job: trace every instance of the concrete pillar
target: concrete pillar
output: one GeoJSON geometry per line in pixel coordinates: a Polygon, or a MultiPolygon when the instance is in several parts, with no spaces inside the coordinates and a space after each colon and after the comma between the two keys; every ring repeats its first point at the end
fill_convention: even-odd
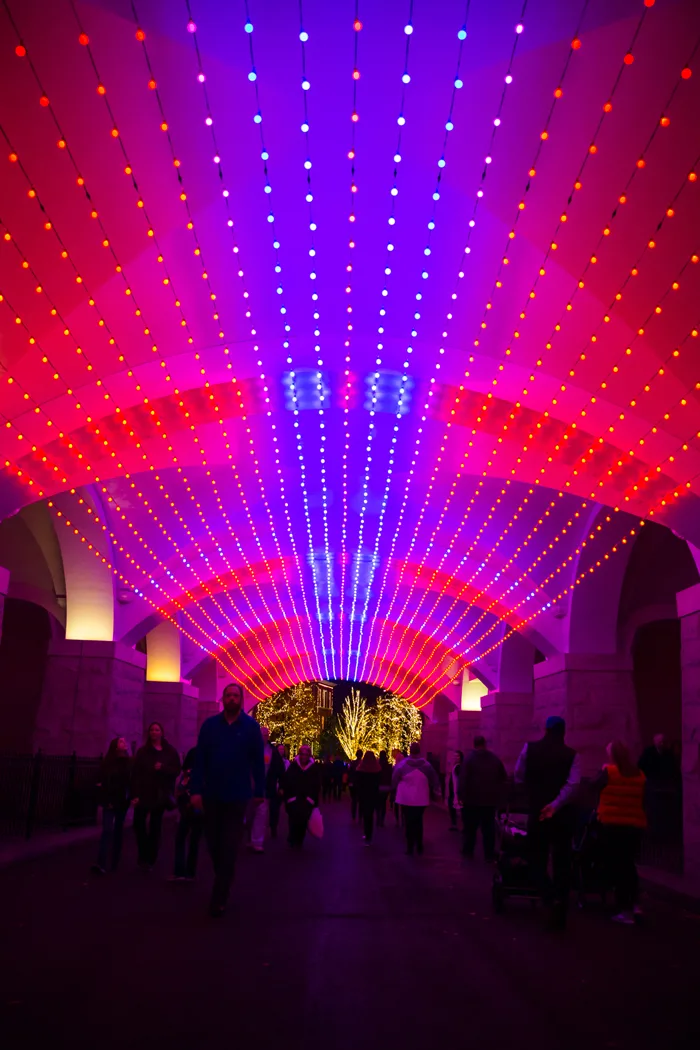
{"type": "Polygon", "coordinates": [[[187,682],[152,682],[146,682],[143,699],[143,730],[144,738],[148,727],[155,720],[162,724],[166,738],[181,755],[196,743],[198,728],[198,689],[187,682]]]}
{"type": "Polygon", "coordinates": [[[0,641],[2,637],[2,627],[4,607],[4,602],[8,592],[9,588],[10,575],[9,570],[0,567],[0,641]]]}
{"type": "MultiPolygon", "coordinates": [[[[465,710],[451,712],[448,719],[448,726],[446,746],[448,760],[450,752],[460,750],[465,754],[473,749],[473,743],[474,737],[482,732],[481,723],[481,710],[465,710]]],[[[447,769],[447,763],[440,768],[447,769]]]]}
{"type": "Polygon", "coordinates": [[[583,776],[596,775],[605,760],[605,748],[612,739],[620,739],[628,745],[633,755],[638,755],[641,745],[633,680],[631,658],[614,654],[573,654],[556,655],[535,666],[533,727],[536,737],[543,731],[546,718],[550,715],[561,715],[567,722],[567,742],[580,753],[583,776]]]}
{"type": "Polygon", "coordinates": [[[164,620],[149,632],[146,637],[146,653],[147,657],[146,672],[146,681],[153,682],[180,683],[181,674],[181,635],[175,624],[168,620],[164,620]]]}
{"type": "Polygon", "coordinates": [[[200,700],[197,705],[197,735],[204,721],[208,718],[220,713],[222,709],[222,704],[218,701],[204,701],[200,700]]]}
{"type": "Polygon", "coordinates": [[[516,761],[525,743],[536,737],[537,733],[533,729],[533,708],[534,700],[532,692],[516,692],[492,691],[481,699],[481,730],[487,741],[487,746],[499,755],[510,774],[514,771],[516,761]]]}
{"type": "Polygon", "coordinates": [[[117,736],[124,736],[130,745],[143,743],[143,693],[146,659],[144,655],[122,644],[111,642],[67,640],[52,642],[49,648],[41,700],[35,726],[33,745],[46,753],[65,754],[75,751],[80,756],[95,756],[105,752],[110,740],[117,736]]]}
{"type": "Polygon", "coordinates": [[[64,494],[54,498],[52,505],[56,531],[61,550],[66,590],[66,638],[70,640],[112,641],[114,634],[114,579],[111,569],[95,556],[82,539],[84,535],[98,551],[104,551],[113,561],[113,555],[108,539],[95,519],[101,517],[101,509],[88,489],[81,489],[76,496],[64,494]],[[75,523],[80,532],[76,535],[73,528],[68,528],[56,517],[59,510],[65,518],[75,523]],[[89,504],[95,512],[91,517],[85,509],[89,504]]]}
{"type": "Polygon", "coordinates": [[[677,596],[678,614],[681,620],[682,710],[682,768],[684,872],[687,877],[696,882],[700,877],[700,584],[680,592],[677,596]]]}

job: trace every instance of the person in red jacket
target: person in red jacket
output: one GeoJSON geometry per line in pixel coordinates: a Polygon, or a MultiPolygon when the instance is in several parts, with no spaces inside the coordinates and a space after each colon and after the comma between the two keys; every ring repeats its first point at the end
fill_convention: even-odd
{"type": "Polygon", "coordinates": [[[609,761],[604,765],[595,785],[600,791],[597,813],[598,820],[601,826],[601,837],[610,868],[611,881],[614,887],[618,912],[614,917],[614,921],[629,925],[634,923],[635,915],[641,914],[637,905],[638,893],[638,876],[635,862],[642,830],[647,826],[644,799],[646,780],[644,773],[631,761],[628,748],[619,740],[608,744],[607,752],[609,761]]]}

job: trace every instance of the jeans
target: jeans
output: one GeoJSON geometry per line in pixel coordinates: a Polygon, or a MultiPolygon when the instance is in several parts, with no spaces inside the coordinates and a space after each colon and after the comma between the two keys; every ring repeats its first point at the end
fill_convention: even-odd
{"type": "Polygon", "coordinates": [[[111,846],[111,870],[115,871],[118,867],[122,845],[123,826],[127,810],[116,810],[112,808],[103,808],[102,815],[102,830],[98,850],[98,858],[97,863],[100,868],[107,869],[111,846]]]}
{"type": "Polygon", "coordinates": [[[279,821],[282,800],[278,794],[275,794],[274,796],[268,799],[269,813],[269,821],[272,838],[276,838],[279,821]]]}
{"type": "Polygon", "coordinates": [[[204,830],[215,873],[211,902],[211,908],[221,908],[227,903],[233,878],[238,850],[243,836],[247,806],[247,802],[225,802],[208,799],[205,803],[204,830]]]}
{"type": "Polygon", "coordinates": [[[491,860],[495,857],[495,807],[471,806],[464,806],[462,811],[463,821],[463,853],[468,856],[473,855],[476,845],[477,831],[481,830],[485,860],[491,860]]]}
{"type": "Polygon", "coordinates": [[[530,815],[528,822],[527,831],[530,862],[535,883],[539,888],[545,901],[559,905],[562,911],[567,912],[571,878],[573,824],[571,816],[565,809],[546,820],[539,820],[539,814],[530,815]],[[550,852],[552,859],[552,879],[550,880],[547,869],[550,852]]]}
{"type": "Polygon", "coordinates": [[[138,804],[134,810],[134,828],[137,840],[139,864],[152,867],[157,859],[161,834],[161,829],[164,810],[160,808],[156,809],[149,809],[138,804]]]}
{"type": "Polygon", "coordinates": [[[376,803],[377,827],[384,827],[389,796],[389,792],[380,790],[376,803]]]}
{"type": "Polygon", "coordinates": [[[294,847],[301,847],[305,838],[309,819],[313,808],[311,804],[303,798],[286,804],[289,827],[289,844],[294,847]]]}
{"type": "Polygon", "coordinates": [[[351,816],[352,820],[356,819],[358,811],[359,799],[357,789],[354,785],[350,785],[351,811],[351,816]]]}
{"type": "Polygon", "coordinates": [[[639,829],[630,826],[610,825],[602,825],[600,829],[601,841],[615,893],[616,904],[620,912],[631,911],[638,900],[639,882],[635,861],[639,847],[641,835],[639,829]]]}
{"type": "Polygon", "coordinates": [[[269,805],[267,799],[259,803],[252,803],[248,813],[248,818],[250,821],[250,837],[251,845],[256,849],[260,849],[264,848],[265,833],[268,824],[269,810],[269,805]]]}
{"type": "Polygon", "coordinates": [[[402,805],[401,810],[402,816],[405,823],[407,846],[407,850],[409,854],[413,853],[415,848],[420,855],[423,851],[423,821],[425,806],[410,806],[402,805]]]}
{"type": "Polygon", "coordinates": [[[175,849],[174,876],[178,878],[194,878],[196,874],[199,847],[203,829],[202,814],[185,811],[180,817],[176,834],[175,849]]]}
{"type": "Polygon", "coordinates": [[[361,800],[360,807],[360,811],[363,822],[364,835],[366,842],[371,842],[373,833],[376,802],[376,800],[373,796],[365,799],[361,800]]]}

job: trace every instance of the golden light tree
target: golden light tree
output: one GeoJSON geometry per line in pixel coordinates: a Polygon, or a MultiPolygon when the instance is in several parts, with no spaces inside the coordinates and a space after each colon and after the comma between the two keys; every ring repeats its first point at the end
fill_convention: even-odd
{"type": "Polygon", "coordinates": [[[353,688],[350,696],[345,699],[338,719],[336,732],[337,738],[348,759],[354,759],[358,749],[366,750],[375,746],[375,720],[365,700],[361,695],[359,689],[353,688]]]}
{"type": "Polygon", "coordinates": [[[420,739],[422,731],[422,718],[416,707],[404,699],[391,694],[385,694],[378,698],[374,712],[374,739],[377,750],[385,750],[390,757],[394,750],[407,751],[413,741],[420,739]]]}
{"type": "Polygon", "coordinates": [[[277,743],[283,743],[288,746],[290,755],[295,756],[301,744],[308,744],[317,752],[321,726],[321,720],[312,684],[307,682],[299,684],[279,692],[257,706],[255,710],[255,717],[260,724],[269,727],[271,738],[277,743]]]}

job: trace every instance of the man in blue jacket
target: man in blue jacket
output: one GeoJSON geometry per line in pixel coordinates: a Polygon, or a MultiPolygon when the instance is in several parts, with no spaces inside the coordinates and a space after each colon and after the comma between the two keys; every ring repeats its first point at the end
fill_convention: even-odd
{"type": "Polygon", "coordinates": [[[265,793],[265,772],[263,742],[258,722],[243,712],[243,687],[232,682],[224,690],[222,698],[223,712],[204,721],[200,731],[190,789],[192,808],[205,810],[205,833],[215,872],[210,913],[215,918],[224,914],[234,873],[236,857],[243,833],[246,812],[252,798],[255,805],[263,802],[265,793]]]}

